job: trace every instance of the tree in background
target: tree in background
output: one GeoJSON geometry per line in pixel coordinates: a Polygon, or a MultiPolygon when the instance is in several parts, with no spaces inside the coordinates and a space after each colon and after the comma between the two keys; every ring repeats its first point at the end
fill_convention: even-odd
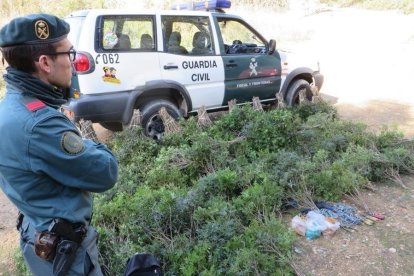
{"type": "Polygon", "coordinates": [[[47,13],[51,13],[61,17],[63,17],[75,10],[83,9],[96,8],[121,8],[125,4],[124,0],[77,0],[50,1],[46,0],[2,0],[0,3],[0,16],[2,21],[0,21],[0,25],[3,25],[12,18],[17,16],[40,12],[47,13]]]}

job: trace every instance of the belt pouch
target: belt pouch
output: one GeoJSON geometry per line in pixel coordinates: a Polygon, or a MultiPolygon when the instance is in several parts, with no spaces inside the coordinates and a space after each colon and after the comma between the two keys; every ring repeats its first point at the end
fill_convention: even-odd
{"type": "Polygon", "coordinates": [[[58,238],[54,233],[46,232],[36,232],[34,248],[35,250],[35,254],[39,257],[45,260],[50,261],[54,259],[56,252],[56,247],[58,242],[58,238]]]}

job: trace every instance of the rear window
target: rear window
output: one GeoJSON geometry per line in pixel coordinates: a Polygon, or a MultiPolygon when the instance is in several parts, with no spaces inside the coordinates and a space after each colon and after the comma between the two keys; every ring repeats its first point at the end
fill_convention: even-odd
{"type": "Polygon", "coordinates": [[[212,44],[212,39],[210,21],[208,16],[171,16],[162,16],[162,26],[165,45],[164,48],[168,53],[184,55],[214,55],[214,48],[212,44]]]}
{"type": "Polygon", "coordinates": [[[153,16],[140,15],[136,16],[132,15],[124,15],[122,16],[103,16],[100,25],[100,33],[98,33],[99,38],[98,49],[105,51],[151,51],[155,50],[155,40],[154,29],[155,31],[154,21],[155,21],[153,16]]]}

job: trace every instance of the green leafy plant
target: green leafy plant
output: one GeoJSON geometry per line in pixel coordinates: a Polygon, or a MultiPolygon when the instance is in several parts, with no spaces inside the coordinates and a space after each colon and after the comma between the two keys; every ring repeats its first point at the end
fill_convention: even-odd
{"type": "Polygon", "coordinates": [[[277,274],[284,275],[294,274],[290,265],[292,256],[291,252],[294,236],[278,218],[286,203],[293,200],[302,206],[310,206],[314,200],[338,200],[347,193],[358,191],[372,181],[391,180],[400,184],[399,174],[412,172],[414,165],[413,156],[414,143],[403,139],[400,133],[384,129],[380,134],[368,133],[365,125],[341,120],[336,116],[336,110],[325,103],[302,105],[298,107],[258,112],[248,106],[238,107],[216,119],[210,127],[198,128],[195,118],[180,121],[181,129],[180,133],[166,134],[162,142],[157,143],[142,136],[140,129],[127,130],[115,136],[110,145],[119,160],[121,168],[118,182],[115,188],[94,198],[96,204],[94,218],[99,230],[102,259],[109,274],[122,274],[125,261],[134,252],[151,252],[161,260],[165,275],[277,274]]]}

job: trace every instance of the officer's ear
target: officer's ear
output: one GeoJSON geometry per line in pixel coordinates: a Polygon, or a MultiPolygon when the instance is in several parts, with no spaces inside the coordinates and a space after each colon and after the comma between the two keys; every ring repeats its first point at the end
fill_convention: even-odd
{"type": "Polygon", "coordinates": [[[47,73],[50,73],[51,71],[51,57],[46,55],[40,55],[37,61],[36,62],[40,71],[47,73]]]}

